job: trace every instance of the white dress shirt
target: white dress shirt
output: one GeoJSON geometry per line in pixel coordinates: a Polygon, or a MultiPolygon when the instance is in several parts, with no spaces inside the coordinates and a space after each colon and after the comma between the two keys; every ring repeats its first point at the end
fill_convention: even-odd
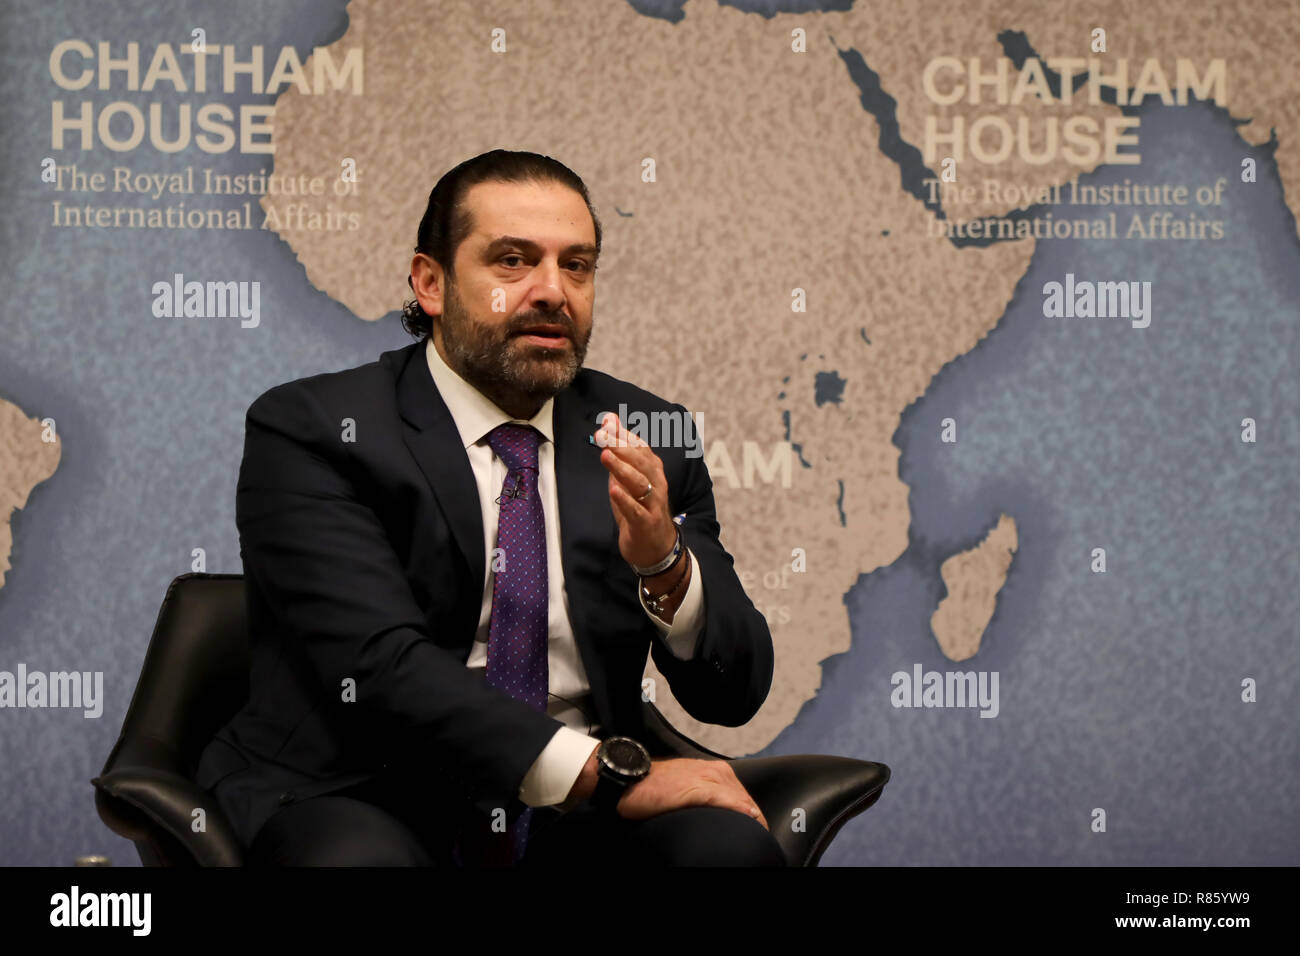
{"type": "MultiPolygon", "coordinates": [[[[486,667],[493,584],[492,555],[498,532],[498,508],[494,501],[501,493],[509,469],[489,445],[487,436],[495,427],[511,421],[531,425],[545,437],[539,444],[538,481],[545,526],[548,578],[548,663],[549,685],[548,714],[564,724],[548,742],[522,781],[518,798],[528,806],[551,806],[564,802],[599,740],[591,705],[590,686],[571,626],[562,566],[558,505],[554,467],[553,398],[549,398],[533,418],[525,422],[508,415],[445,363],[430,337],[426,350],[430,373],[455,422],[475,476],[483,524],[486,565],[480,617],[467,667],[486,667]]],[[[637,588],[642,606],[675,656],[686,661],[695,655],[703,622],[703,584],[692,553],[693,568],[687,591],[670,625],[651,613],[637,588]]]]}

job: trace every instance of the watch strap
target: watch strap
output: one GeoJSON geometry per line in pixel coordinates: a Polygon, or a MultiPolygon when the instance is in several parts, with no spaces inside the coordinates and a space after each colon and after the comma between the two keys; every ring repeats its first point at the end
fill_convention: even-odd
{"type": "Polygon", "coordinates": [[[618,803],[626,789],[626,784],[604,774],[599,774],[591,799],[591,804],[602,811],[611,813],[615,812],[618,803]]]}

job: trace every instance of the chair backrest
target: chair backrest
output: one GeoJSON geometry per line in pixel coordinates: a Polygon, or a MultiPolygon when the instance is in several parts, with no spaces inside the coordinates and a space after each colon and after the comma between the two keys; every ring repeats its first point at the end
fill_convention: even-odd
{"type": "MultiPolygon", "coordinates": [[[[110,771],[119,757],[145,757],[151,766],[165,766],[191,779],[197,760],[214,733],[229,720],[248,699],[250,658],[245,576],[231,573],[187,573],[173,579],[164,597],[136,689],[123,724],[122,733],[104,769],[110,771]]],[[[727,759],[722,755],[700,746],[674,729],[652,703],[642,701],[642,710],[646,728],[646,744],[654,755],[727,759]]]]}
{"type": "MultiPolygon", "coordinates": [[[[187,573],[174,579],[166,592],[114,755],[120,750],[145,746],[178,773],[191,778],[200,754],[215,732],[236,713],[248,698],[250,658],[244,575],[187,573]]],[[[106,770],[114,763],[111,756],[106,770]]]]}

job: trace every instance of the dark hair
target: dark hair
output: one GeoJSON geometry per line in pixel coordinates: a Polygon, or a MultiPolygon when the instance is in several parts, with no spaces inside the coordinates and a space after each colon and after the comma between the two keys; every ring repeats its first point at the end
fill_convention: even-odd
{"type": "MultiPolygon", "coordinates": [[[[587,188],[581,178],[566,166],[551,157],[531,152],[495,149],[464,161],[442,176],[431,192],[426,210],[419,224],[415,252],[427,254],[441,265],[448,282],[454,279],[454,260],[457,249],[474,227],[471,211],[465,207],[464,198],[472,186],[487,181],[526,183],[558,183],[569,187],[581,195],[593,220],[598,256],[602,240],[601,224],[592,207],[587,188]]],[[[407,332],[417,338],[431,336],[433,318],[424,311],[416,299],[405,303],[401,322],[407,332]]]]}

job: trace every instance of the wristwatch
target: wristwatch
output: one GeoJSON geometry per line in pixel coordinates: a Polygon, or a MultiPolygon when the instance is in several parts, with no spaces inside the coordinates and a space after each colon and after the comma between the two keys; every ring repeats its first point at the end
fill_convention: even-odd
{"type": "Polygon", "coordinates": [[[612,736],[603,740],[596,752],[598,773],[598,781],[590,799],[593,806],[605,812],[613,813],[620,799],[627,788],[645,778],[651,770],[650,755],[644,746],[632,738],[621,736],[612,736]]]}

